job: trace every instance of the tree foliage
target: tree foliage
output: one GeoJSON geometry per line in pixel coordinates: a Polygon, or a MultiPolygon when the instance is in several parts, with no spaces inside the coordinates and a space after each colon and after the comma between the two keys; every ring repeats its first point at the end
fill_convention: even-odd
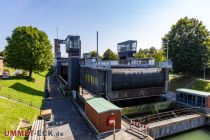
{"type": "MultiPolygon", "coordinates": [[[[96,51],[92,51],[90,52],[89,53],[91,58],[96,57],[97,57],[97,52],[96,51]]],[[[99,53],[98,59],[99,57],[99,60],[102,60],[102,57],[99,53]]]]}
{"type": "Polygon", "coordinates": [[[112,50],[108,49],[104,52],[103,57],[102,59],[105,60],[118,60],[119,59],[118,55],[113,52],[112,50]]]}
{"type": "Polygon", "coordinates": [[[164,55],[163,50],[159,49],[161,50],[158,50],[154,47],[152,47],[148,49],[139,49],[139,51],[135,54],[135,58],[154,58],[156,62],[164,61],[165,60],[165,56],[164,55]]]}
{"type": "Polygon", "coordinates": [[[194,18],[190,18],[186,17],[179,20],[178,20],[176,24],[172,26],[170,31],[162,38],[162,43],[164,51],[166,52],[167,45],[168,45],[169,51],[169,58],[172,60],[173,64],[173,68],[175,72],[180,72],[188,74],[194,74],[202,70],[207,64],[208,63],[210,54],[209,51],[210,44],[208,43],[207,36],[209,36],[209,33],[205,26],[203,25],[202,21],[200,21],[194,18]]]}
{"type": "Polygon", "coordinates": [[[6,59],[8,66],[29,71],[29,77],[33,76],[32,75],[32,71],[35,71],[40,72],[49,69],[53,61],[53,58],[52,47],[46,33],[34,27],[30,26],[21,26],[16,28],[15,28],[12,33],[11,37],[7,37],[7,40],[6,38],[8,44],[5,49],[6,54],[5,52],[6,59]]]}
{"type": "Polygon", "coordinates": [[[96,51],[93,51],[89,52],[90,57],[97,57],[97,52],[96,51]]]}
{"type": "Polygon", "coordinates": [[[5,50],[4,50],[0,52],[0,56],[5,57],[5,50]]]}

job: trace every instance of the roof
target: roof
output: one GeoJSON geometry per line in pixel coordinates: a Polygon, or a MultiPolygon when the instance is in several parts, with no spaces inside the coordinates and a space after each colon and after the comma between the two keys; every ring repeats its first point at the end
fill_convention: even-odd
{"type": "Polygon", "coordinates": [[[181,92],[192,94],[197,95],[206,96],[204,97],[210,96],[210,93],[209,92],[205,92],[196,90],[181,88],[177,89],[176,90],[176,91],[181,92]]]}
{"type": "Polygon", "coordinates": [[[120,108],[108,101],[103,98],[92,98],[85,101],[91,106],[91,107],[95,109],[97,113],[102,113],[115,110],[121,110],[121,108],[120,108]]]}
{"type": "Polygon", "coordinates": [[[131,42],[137,42],[137,40],[129,40],[122,42],[116,44],[120,45],[127,44],[131,42]]]}

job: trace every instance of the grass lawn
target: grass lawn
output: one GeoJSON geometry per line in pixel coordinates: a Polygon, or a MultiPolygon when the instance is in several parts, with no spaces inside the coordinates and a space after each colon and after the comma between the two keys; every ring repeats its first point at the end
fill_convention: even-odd
{"type": "Polygon", "coordinates": [[[39,74],[35,73],[33,73],[32,77],[34,78],[34,82],[33,80],[28,78],[29,77],[20,77],[20,78],[13,76],[9,79],[4,79],[0,80],[0,85],[1,87],[0,91],[0,95],[7,96],[8,96],[11,98],[18,100],[22,100],[23,102],[30,103],[38,107],[40,107],[42,103],[43,96],[44,96],[45,78],[47,71],[39,74]]]}
{"type": "Polygon", "coordinates": [[[184,76],[176,77],[170,76],[169,79],[170,79],[169,90],[175,91],[177,88],[184,88],[192,79],[192,78],[184,76]]]}
{"type": "MultiPolygon", "coordinates": [[[[7,140],[12,139],[8,137],[4,137],[4,131],[7,130],[15,130],[17,127],[21,118],[29,120],[31,122],[36,119],[40,112],[40,110],[39,109],[35,109],[31,107],[15,102],[13,102],[9,100],[0,98],[0,140],[7,140]]],[[[18,139],[25,139],[22,137],[18,137],[18,139]]]]}
{"type": "Polygon", "coordinates": [[[203,91],[210,92],[210,81],[198,80],[197,80],[193,86],[192,89],[203,91]]]}

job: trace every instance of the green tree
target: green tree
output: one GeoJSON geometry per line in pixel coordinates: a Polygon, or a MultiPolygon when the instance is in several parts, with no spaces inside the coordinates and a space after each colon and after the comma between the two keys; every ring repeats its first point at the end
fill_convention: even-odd
{"type": "MultiPolygon", "coordinates": [[[[210,46],[210,38],[209,35],[204,43],[204,45],[209,46],[210,46]]],[[[207,66],[209,69],[210,71],[210,56],[209,54],[208,63],[207,61],[207,66]]],[[[210,52],[210,47],[208,47],[208,51],[210,52]]]]}
{"type": "MultiPolygon", "coordinates": [[[[91,59],[93,57],[97,57],[97,52],[96,51],[92,51],[90,52],[89,52],[91,59]]],[[[102,57],[99,53],[98,59],[99,57],[99,60],[102,60],[102,57]]]]}
{"type": "Polygon", "coordinates": [[[164,55],[163,50],[159,49],[161,50],[158,50],[154,47],[152,47],[148,49],[139,49],[139,51],[135,54],[135,58],[152,58],[157,62],[163,61],[165,60],[165,56],[164,55]]]}
{"type": "Polygon", "coordinates": [[[5,50],[4,50],[0,52],[0,56],[5,57],[5,50]]]}
{"type": "Polygon", "coordinates": [[[52,47],[46,33],[34,27],[30,26],[21,26],[16,28],[15,28],[12,33],[11,37],[7,37],[7,40],[6,38],[8,44],[5,49],[5,53],[6,59],[8,66],[29,71],[29,77],[32,77],[32,72],[35,71],[40,72],[49,69],[53,61],[53,58],[52,47]]]}
{"type": "Polygon", "coordinates": [[[165,57],[164,53],[162,49],[158,50],[157,50],[153,53],[152,58],[154,58],[156,62],[158,62],[165,61],[165,57]]]}
{"type": "Polygon", "coordinates": [[[143,51],[143,49],[139,49],[139,51],[133,56],[136,58],[148,58],[148,55],[146,51],[148,51],[144,49],[143,51]]]}
{"type": "Polygon", "coordinates": [[[118,55],[113,52],[112,50],[108,49],[104,52],[103,57],[102,59],[105,60],[118,60],[119,59],[118,55]]]}
{"type": "Polygon", "coordinates": [[[181,72],[187,74],[194,74],[201,71],[202,70],[204,66],[206,66],[209,60],[209,54],[210,56],[209,50],[210,44],[208,43],[203,43],[207,41],[207,36],[209,36],[209,33],[205,26],[203,25],[202,21],[200,21],[194,18],[190,18],[186,17],[178,20],[176,24],[172,26],[170,31],[162,38],[162,43],[164,51],[166,52],[167,45],[168,45],[169,51],[169,58],[172,60],[173,64],[173,68],[175,72],[181,72]]]}
{"type": "Polygon", "coordinates": [[[157,54],[157,49],[156,48],[152,46],[153,47],[150,47],[148,51],[149,55],[151,55],[151,56],[155,54],[156,52],[157,54]]]}
{"type": "Polygon", "coordinates": [[[97,52],[96,51],[93,51],[89,52],[90,57],[97,57],[97,52]]]}

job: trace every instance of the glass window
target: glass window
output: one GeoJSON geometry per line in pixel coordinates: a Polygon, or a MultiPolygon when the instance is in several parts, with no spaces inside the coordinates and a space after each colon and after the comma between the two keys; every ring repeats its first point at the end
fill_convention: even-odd
{"type": "Polygon", "coordinates": [[[205,107],[205,102],[206,104],[205,98],[206,97],[202,97],[202,106],[205,107]]]}
{"type": "Polygon", "coordinates": [[[187,96],[184,92],[183,95],[183,102],[187,103],[187,96]]]}
{"type": "Polygon", "coordinates": [[[132,50],[135,51],[136,51],[137,45],[136,41],[135,43],[134,41],[132,44],[132,50]]]}
{"type": "Polygon", "coordinates": [[[192,95],[192,104],[195,105],[196,105],[195,101],[195,97],[196,96],[192,95]]]}
{"type": "Polygon", "coordinates": [[[200,96],[197,96],[197,105],[200,106],[201,106],[202,103],[201,102],[202,100],[200,96]]]}
{"type": "Polygon", "coordinates": [[[188,99],[187,103],[192,105],[193,104],[192,101],[193,99],[191,94],[188,94],[188,99]]]}
{"type": "Polygon", "coordinates": [[[180,96],[179,99],[180,97],[179,101],[183,102],[183,93],[180,93],[180,96]]]}

